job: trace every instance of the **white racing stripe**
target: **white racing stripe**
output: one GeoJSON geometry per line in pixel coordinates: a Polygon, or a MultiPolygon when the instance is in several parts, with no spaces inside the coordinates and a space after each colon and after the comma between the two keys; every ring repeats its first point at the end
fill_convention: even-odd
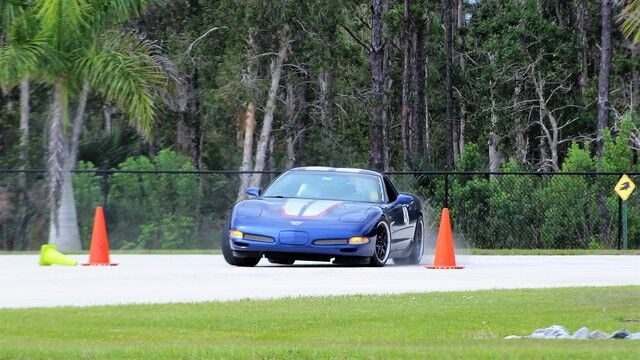
{"type": "Polygon", "coordinates": [[[329,210],[340,203],[339,201],[320,200],[312,203],[303,213],[303,217],[313,217],[323,215],[323,213],[329,210]]]}
{"type": "Polygon", "coordinates": [[[290,217],[301,217],[305,218],[322,216],[332,208],[340,204],[340,201],[320,200],[292,199],[288,199],[282,207],[281,212],[283,216],[290,217]]]}
{"type": "Polygon", "coordinates": [[[299,216],[303,208],[313,200],[295,199],[290,199],[285,202],[282,208],[282,213],[286,216],[295,217],[299,216]]]}

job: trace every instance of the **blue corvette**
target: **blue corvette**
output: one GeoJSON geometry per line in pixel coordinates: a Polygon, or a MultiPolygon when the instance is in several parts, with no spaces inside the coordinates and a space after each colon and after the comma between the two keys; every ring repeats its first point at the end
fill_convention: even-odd
{"type": "Polygon", "coordinates": [[[247,194],[254,198],[236,203],[232,213],[228,235],[222,238],[222,249],[225,260],[231,265],[242,266],[254,266],[265,256],[271,263],[291,265],[297,260],[322,261],[331,261],[335,263],[368,265],[382,267],[391,258],[395,264],[419,264],[423,251],[423,215],[419,198],[408,194],[399,194],[387,177],[374,171],[344,168],[304,167],[290,170],[281,175],[263,192],[256,188],[247,188],[247,194]]]}

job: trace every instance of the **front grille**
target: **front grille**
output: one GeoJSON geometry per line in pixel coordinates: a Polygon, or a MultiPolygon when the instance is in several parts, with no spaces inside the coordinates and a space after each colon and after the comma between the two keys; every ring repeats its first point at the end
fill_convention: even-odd
{"type": "Polygon", "coordinates": [[[266,236],[251,234],[244,234],[243,238],[246,240],[268,243],[273,243],[276,241],[271,237],[266,236]]]}
{"type": "Polygon", "coordinates": [[[347,245],[348,243],[348,239],[318,239],[313,242],[314,245],[347,245]]]}

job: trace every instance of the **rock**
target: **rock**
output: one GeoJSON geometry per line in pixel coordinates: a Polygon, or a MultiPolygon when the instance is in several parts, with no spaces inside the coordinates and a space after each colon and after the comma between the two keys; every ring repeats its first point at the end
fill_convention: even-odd
{"type": "Polygon", "coordinates": [[[611,334],[609,338],[614,339],[623,339],[627,338],[630,334],[628,330],[624,329],[616,331],[615,332],[611,334]]]}
{"type": "Polygon", "coordinates": [[[522,338],[522,336],[514,335],[509,335],[511,336],[507,336],[504,338],[505,340],[520,339],[522,338]]]}
{"type": "Polygon", "coordinates": [[[544,334],[545,338],[568,338],[569,334],[566,328],[560,325],[553,325],[544,330],[544,334]]]}
{"type": "Polygon", "coordinates": [[[545,334],[546,329],[542,328],[541,329],[537,329],[532,332],[527,338],[540,339],[546,338],[545,334]]]}
{"type": "Polygon", "coordinates": [[[609,338],[609,334],[603,332],[599,330],[595,330],[591,332],[589,336],[589,339],[604,339],[609,338]]]}
{"type": "Polygon", "coordinates": [[[585,327],[582,327],[574,333],[571,337],[573,339],[589,339],[590,335],[589,329],[585,327]]]}
{"type": "Polygon", "coordinates": [[[625,329],[618,330],[610,334],[598,330],[590,331],[587,327],[583,327],[577,330],[573,335],[569,334],[566,328],[560,325],[553,325],[547,328],[541,328],[534,330],[529,336],[510,335],[505,337],[504,340],[525,339],[621,339],[640,340],[640,332],[636,333],[632,333],[625,329]]]}

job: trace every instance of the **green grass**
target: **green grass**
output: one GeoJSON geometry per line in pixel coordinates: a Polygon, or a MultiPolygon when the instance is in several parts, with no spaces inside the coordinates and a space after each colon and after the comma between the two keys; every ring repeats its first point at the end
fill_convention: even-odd
{"type": "Polygon", "coordinates": [[[560,323],[573,332],[582,326],[609,332],[622,328],[640,332],[640,287],[630,287],[540,289],[414,294],[395,296],[354,296],[253,301],[216,302],[193,304],[138,305],[74,308],[0,310],[0,359],[50,358],[55,359],[293,359],[457,359],[461,358],[478,359],[640,359],[640,341],[622,340],[503,340],[504,336],[512,334],[528,334],[536,328],[560,323]]]}

